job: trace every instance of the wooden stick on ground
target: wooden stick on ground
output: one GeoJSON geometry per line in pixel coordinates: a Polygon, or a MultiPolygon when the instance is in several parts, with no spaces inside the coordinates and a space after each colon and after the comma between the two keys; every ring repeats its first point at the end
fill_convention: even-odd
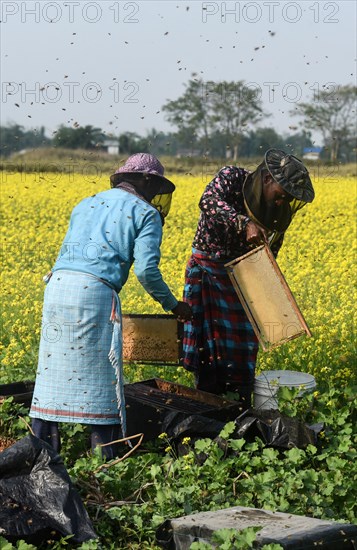
{"type": "Polygon", "coordinates": [[[135,438],[139,438],[137,444],[133,447],[123,456],[108,463],[105,463],[100,466],[95,470],[94,469],[93,473],[96,473],[105,468],[108,468],[122,461],[129,456],[141,445],[144,436],[143,432],[135,435],[124,438],[107,443],[98,445],[98,447],[102,447],[116,443],[124,442],[127,441],[131,440],[135,438]]]}
{"type": "Polygon", "coordinates": [[[23,422],[26,426],[32,435],[34,436],[34,433],[31,427],[25,419],[21,416],[18,417],[23,421],[23,422]]]}

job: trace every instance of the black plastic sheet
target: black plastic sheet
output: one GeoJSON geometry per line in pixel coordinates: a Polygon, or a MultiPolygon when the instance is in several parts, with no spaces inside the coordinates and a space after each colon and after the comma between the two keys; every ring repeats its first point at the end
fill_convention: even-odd
{"type": "MultiPolygon", "coordinates": [[[[289,449],[293,447],[304,449],[310,444],[317,445],[317,434],[323,429],[323,424],[309,426],[297,419],[284,416],[277,410],[261,410],[249,409],[235,419],[235,429],[229,438],[238,439],[243,438],[250,443],[258,436],[267,446],[279,449],[289,449]]],[[[162,429],[176,446],[179,454],[187,454],[187,447],[180,444],[182,438],[189,436],[192,442],[198,439],[207,437],[215,440],[224,446],[224,442],[219,438],[219,434],[225,426],[225,422],[200,415],[187,416],[181,413],[170,413],[165,418],[162,425],[162,429]]]]}
{"type": "Polygon", "coordinates": [[[289,449],[293,447],[304,449],[310,444],[316,445],[317,441],[317,435],[323,428],[323,424],[310,427],[297,419],[282,415],[278,410],[261,410],[249,409],[243,413],[235,420],[236,428],[233,437],[246,439],[248,441],[252,441],[258,436],[266,445],[280,449],[289,449]]]}
{"type": "Polygon", "coordinates": [[[213,438],[217,436],[224,427],[226,423],[225,421],[219,420],[201,415],[192,415],[188,416],[183,413],[172,412],[167,414],[162,424],[162,430],[171,438],[180,438],[188,436],[192,437],[196,436],[213,438]]]}
{"type": "Polygon", "coordinates": [[[73,535],[72,541],[80,543],[97,537],[89,517],[79,496],[73,485],[60,457],[49,444],[29,434],[4,451],[0,455],[0,531],[2,536],[13,542],[20,539],[33,543],[41,543],[49,537],[73,535]]]}

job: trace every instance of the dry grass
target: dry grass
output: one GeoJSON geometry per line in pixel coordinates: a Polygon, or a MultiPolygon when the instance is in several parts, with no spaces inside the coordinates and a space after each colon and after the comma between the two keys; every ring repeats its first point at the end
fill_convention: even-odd
{"type": "MultiPolygon", "coordinates": [[[[83,150],[79,149],[73,150],[54,147],[31,149],[24,153],[14,155],[9,158],[0,160],[0,170],[6,171],[10,173],[23,172],[47,172],[70,173],[83,173],[87,175],[91,174],[99,176],[113,173],[127,158],[128,154],[116,155],[111,155],[99,150],[83,150]]],[[[165,167],[167,173],[194,175],[214,175],[224,164],[237,164],[252,171],[261,162],[262,158],[241,158],[238,162],[221,158],[199,157],[176,157],[160,156],[161,161],[165,167]]],[[[353,177],[357,175],[357,163],[346,164],[338,163],[334,165],[320,161],[305,161],[314,178],[330,179],[341,177],[353,177]]]]}
{"type": "Polygon", "coordinates": [[[6,449],[15,443],[15,440],[13,439],[1,436],[0,437],[0,452],[4,451],[6,449]]]}

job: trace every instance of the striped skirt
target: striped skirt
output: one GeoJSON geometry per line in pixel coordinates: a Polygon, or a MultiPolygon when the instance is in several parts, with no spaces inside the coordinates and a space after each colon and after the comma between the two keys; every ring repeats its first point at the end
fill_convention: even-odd
{"type": "Polygon", "coordinates": [[[258,340],[239,300],[222,261],[218,261],[201,252],[194,251],[187,265],[185,279],[184,300],[191,305],[193,312],[193,321],[185,323],[184,327],[183,350],[183,364],[185,368],[195,374],[197,388],[215,393],[223,393],[228,390],[235,391],[239,389],[251,389],[254,382],[256,359],[258,348],[258,340]]]}
{"type": "Polygon", "coordinates": [[[121,324],[120,302],[116,292],[97,278],[88,274],[63,270],[54,272],[45,289],[38,367],[30,415],[33,418],[59,422],[75,422],[91,424],[121,424],[125,432],[125,406],[123,395],[121,324]]]}

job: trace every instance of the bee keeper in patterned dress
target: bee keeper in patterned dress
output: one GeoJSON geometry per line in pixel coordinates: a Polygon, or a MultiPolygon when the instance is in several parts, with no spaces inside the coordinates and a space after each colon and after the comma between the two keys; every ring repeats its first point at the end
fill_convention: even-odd
{"type": "Polygon", "coordinates": [[[258,340],[239,300],[225,268],[225,264],[243,255],[262,243],[269,243],[275,258],[283,242],[284,235],[297,211],[314,198],[314,190],[307,170],[298,158],[279,149],[269,149],[266,153],[263,162],[250,174],[242,167],[224,166],[207,186],[199,202],[201,212],[193,244],[192,254],[187,265],[185,279],[184,299],[192,308],[194,320],[184,323],[183,362],[185,368],[195,374],[195,388],[217,394],[238,391],[244,410],[250,406],[255,374],[258,340]]]}
{"type": "MultiPolygon", "coordinates": [[[[30,413],[34,435],[50,443],[59,453],[60,445],[59,422],[90,424],[92,449],[99,444],[109,444],[125,434],[125,407],[123,391],[121,313],[119,294],[128,277],[130,267],[134,263],[134,272],[148,294],[162,305],[164,311],[171,311],[181,322],[192,318],[189,304],[177,300],[163,279],[159,267],[163,222],[169,211],[174,184],[164,177],[164,168],[156,157],[146,153],[132,155],[111,177],[111,189],[84,199],[73,209],[68,230],[56,263],[47,277],[47,285],[45,291],[38,368],[30,413]]],[[[118,451],[116,443],[102,447],[103,455],[111,459],[118,451]]]]}

